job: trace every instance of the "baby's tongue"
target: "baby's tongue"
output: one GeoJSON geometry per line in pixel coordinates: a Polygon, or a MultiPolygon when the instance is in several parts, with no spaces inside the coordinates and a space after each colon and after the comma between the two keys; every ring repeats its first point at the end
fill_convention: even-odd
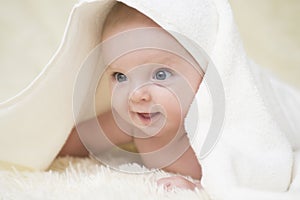
{"type": "Polygon", "coordinates": [[[154,114],[148,113],[140,113],[141,116],[145,118],[151,118],[153,115],[154,114]]]}

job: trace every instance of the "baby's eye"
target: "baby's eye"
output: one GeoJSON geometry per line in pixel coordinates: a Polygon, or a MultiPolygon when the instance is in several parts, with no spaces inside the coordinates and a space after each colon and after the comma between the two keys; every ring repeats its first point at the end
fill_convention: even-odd
{"type": "Polygon", "coordinates": [[[127,76],[125,74],[118,72],[114,73],[113,75],[116,81],[117,80],[118,82],[122,82],[127,81],[127,76]]]}
{"type": "Polygon", "coordinates": [[[156,71],[153,78],[157,80],[164,80],[168,78],[172,75],[171,72],[166,69],[158,69],[160,70],[156,71]]]}

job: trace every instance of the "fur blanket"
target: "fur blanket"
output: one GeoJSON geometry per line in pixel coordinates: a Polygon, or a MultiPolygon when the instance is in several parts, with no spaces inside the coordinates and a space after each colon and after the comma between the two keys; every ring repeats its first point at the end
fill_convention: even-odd
{"type": "Polygon", "coordinates": [[[139,200],[142,199],[166,199],[187,199],[191,200],[196,199],[204,200],[208,199],[207,194],[203,191],[198,190],[194,191],[176,189],[167,193],[163,188],[157,186],[156,179],[169,175],[162,171],[149,172],[149,170],[137,164],[129,164],[122,166],[124,169],[130,168],[136,171],[145,172],[139,174],[123,173],[109,168],[92,159],[86,158],[84,159],[71,157],[57,158],[47,171],[21,172],[17,170],[7,171],[0,171],[0,199],[28,200],[39,199],[50,200],[54,199],[57,200],[102,199],[110,200],[121,199],[139,200]]]}

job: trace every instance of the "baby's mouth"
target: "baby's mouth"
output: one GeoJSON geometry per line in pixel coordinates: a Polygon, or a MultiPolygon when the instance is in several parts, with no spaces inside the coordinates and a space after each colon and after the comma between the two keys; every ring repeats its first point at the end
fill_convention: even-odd
{"type": "Polygon", "coordinates": [[[148,113],[140,112],[136,112],[136,114],[138,117],[140,121],[140,123],[141,121],[143,125],[148,125],[152,123],[158,119],[158,117],[159,117],[161,113],[160,112],[148,113]]]}
{"type": "Polygon", "coordinates": [[[150,119],[154,117],[160,113],[158,112],[154,113],[136,113],[140,116],[139,117],[148,120],[146,119],[150,119]]]}

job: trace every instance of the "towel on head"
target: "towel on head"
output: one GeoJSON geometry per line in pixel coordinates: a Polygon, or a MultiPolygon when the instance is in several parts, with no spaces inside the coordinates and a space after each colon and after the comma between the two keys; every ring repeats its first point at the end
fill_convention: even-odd
{"type": "MultiPolygon", "coordinates": [[[[203,169],[202,184],[213,199],[271,199],[300,199],[299,175],[300,127],[300,113],[296,112],[300,105],[300,97],[299,92],[281,83],[254,63],[247,57],[234,21],[229,3],[225,0],[151,0],[119,0],[127,5],[136,9],[150,18],[176,38],[205,70],[204,78],[202,82],[185,120],[185,127],[192,146],[203,169]]],[[[109,10],[115,2],[114,0],[79,1],[72,11],[62,44],[58,51],[42,73],[20,96],[13,100],[0,105],[0,137],[5,139],[0,141],[1,160],[36,169],[44,169],[51,163],[66,140],[73,125],[72,97],[77,75],[83,62],[93,49],[99,44],[102,25],[109,10]],[[36,125],[38,115],[32,116],[28,112],[41,113],[43,121],[36,125]],[[21,121],[25,119],[23,128],[14,126],[12,122],[21,121]],[[3,135],[10,131],[10,136],[3,135]],[[21,139],[16,141],[21,134],[21,139]]]]}

